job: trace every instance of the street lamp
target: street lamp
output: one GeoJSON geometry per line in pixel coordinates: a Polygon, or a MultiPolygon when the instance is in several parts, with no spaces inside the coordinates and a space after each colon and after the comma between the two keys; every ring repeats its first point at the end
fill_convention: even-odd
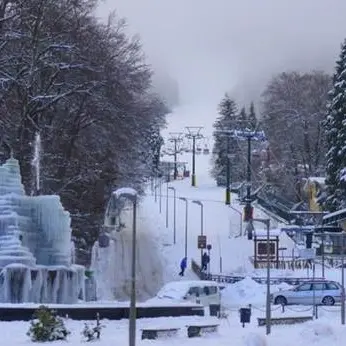
{"type": "Polygon", "coordinates": [[[188,228],[188,200],[184,197],[179,197],[180,200],[185,201],[185,256],[183,257],[187,257],[187,244],[188,228]]]}
{"type": "Polygon", "coordinates": [[[169,174],[167,178],[166,189],[166,228],[168,228],[169,224],[169,202],[168,198],[169,184],[169,174]]]}
{"type": "Polygon", "coordinates": [[[174,199],[173,210],[174,215],[173,222],[173,243],[176,244],[176,189],[173,187],[168,187],[168,190],[172,190],[173,192],[174,199]]]}
{"type": "Polygon", "coordinates": [[[271,333],[271,316],[270,295],[270,219],[255,219],[255,217],[252,221],[256,222],[254,221],[260,222],[266,225],[267,229],[267,284],[266,303],[266,333],[267,335],[271,333]]]}
{"type": "MultiPolygon", "coordinates": [[[[236,212],[240,217],[240,228],[239,235],[235,237],[242,236],[242,231],[243,223],[242,225],[243,221],[243,216],[242,212],[238,210],[230,205],[229,204],[229,208],[236,212]]],[[[231,234],[229,234],[229,238],[231,238],[231,234]]]]}
{"type": "Polygon", "coordinates": [[[195,187],[196,185],[195,163],[196,139],[200,139],[204,137],[203,136],[200,132],[203,128],[202,126],[196,127],[189,127],[191,126],[187,127],[186,128],[188,132],[188,133],[186,136],[187,138],[192,139],[192,169],[191,182],[191,186],[195,187]]]}
{"type": "Polygon", "coordinates": [[[341,306],[341,322],[344,326],[345,322],[345,286],[344,263],[345,250],[344,247],[344,240],[345,242],[344,232],[342,232],[341,241],[342,239],[342,257],[341,261],[342,271],[342,278],[341,282],[342,286],[342,290],[341,299],[342,299],[341,306]]]}
{"type": "Polygon", "coordinates": [[[126,198],[130,200],[133,204],[133,224],[132,247],[132,253],[131,276],[131,292],[130,303],[129,326],[129,346],[135,346],[136,340],[136,225],[137,203],[137,191],[131,188],[120,188],[112,193],[112,197],[115,201],[115,202],[121,198],[126,198]]]}
{"type": "MultiPolygon", "coordinates": [[[[204,224],[203,209],[203,203],[201,201],[197,200],[193,200],[192,203],[194,203],[200,206],[201,208],[201,221],[200,226],[201,224],[200,235],[203,236],[204,234],[204,224]]],[[[201,269],[203,266],[203,250],[201,247],[201,269]]]]}

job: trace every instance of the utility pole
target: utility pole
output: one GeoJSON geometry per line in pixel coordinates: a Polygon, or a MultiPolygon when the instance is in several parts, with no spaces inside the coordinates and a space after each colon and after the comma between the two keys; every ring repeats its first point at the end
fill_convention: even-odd
{"type": "Polygon", "coordinates": [[[195,187],[196,186],[196,182],[195,163],[196,143],[196,140],[199,139],[203,138],[203,136],[200,132],[203,128],[202,126],[196,127],[187,126],[186,128],[188,132],[189,133],[185,136],[189,139],[192,139],[192,171],[191,182],[191,186],[195,187]]]}
{"type": "Polygon", "coordinates": [[[247,191],[245,200],[244,217],[244,221],[250,222],[249,223],[247,228],[248,232],[248,238],[252,240],[252,232],[253,228],[252,226],[253,212],[253,208],[251,204],[251,186],[252,182],[251,171],[251,143],[253,140],[258,141],[265,141],[266,139],[265,135],[263,131],[252,131],[248,129],[242,130],[236,130],[232,131],[232,136],[237,139],[243,140],[247,140],[248,147],[247,154],[247,191]]]}

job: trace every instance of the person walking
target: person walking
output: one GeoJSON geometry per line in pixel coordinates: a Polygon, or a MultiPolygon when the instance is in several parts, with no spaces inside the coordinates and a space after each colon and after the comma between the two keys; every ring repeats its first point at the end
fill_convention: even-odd
{"type": "Polygon", "coordinates": [[[181,260],[180,267],[181,271],[179,273],[180,276],[184,276],[184,273],[187,266],[187,257],[185,257],[181,260]]]}
{"type": "Polygon", "coordinates": [[[210,261],[210,257],[209,256],[205,251],[202,257],[202,271],[207,271],[207,268],[210,261]]]}

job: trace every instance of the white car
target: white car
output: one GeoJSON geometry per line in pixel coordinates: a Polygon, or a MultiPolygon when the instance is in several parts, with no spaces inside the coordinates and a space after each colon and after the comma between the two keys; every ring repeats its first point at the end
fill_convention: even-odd
{"type": "Polygon", "coordinates": [[[271,295],[271,301],[275,304],[285,305],[289,304],[306,305],[311,305],[316,304],[321,305],[333,305],[337,303],[341,302],[342,286],[338,283],[334,281],[329,281],[325,280],[321,281],[307,281],[291,289],[283,290],[276,292],[271,295]]]}
{"type": "Polygon", "coordinates": [[[188,301],[201,304],[205,306],[216,305],[221,305],[221,296],[220,292],[223,287],[217,283],[212,281],[202,281],[204,280],[192,281],[185,280],[183,281],[171,282],[166,284],[162,288],[157,294],[155,298],[149,300],[148,302],[156,301],[160,300],[181,301],[188,301]]]}

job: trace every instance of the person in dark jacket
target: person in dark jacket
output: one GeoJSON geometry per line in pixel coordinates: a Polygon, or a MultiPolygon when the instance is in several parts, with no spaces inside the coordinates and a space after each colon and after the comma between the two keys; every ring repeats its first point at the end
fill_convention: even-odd
{"type": "Polygon", "coordinates": [[[181,270],[179,274],[181,276],[184,276],[184,273],[187,266],[187,257],[185,257],[181,260],[180,267],[181,270]]]}
{"type": "Polygon", "coordinates": [[[207,271],[207,267],[210,261],[209,255],[205,252],[204,253],[202,257],[202,271],[207,271]]]}

